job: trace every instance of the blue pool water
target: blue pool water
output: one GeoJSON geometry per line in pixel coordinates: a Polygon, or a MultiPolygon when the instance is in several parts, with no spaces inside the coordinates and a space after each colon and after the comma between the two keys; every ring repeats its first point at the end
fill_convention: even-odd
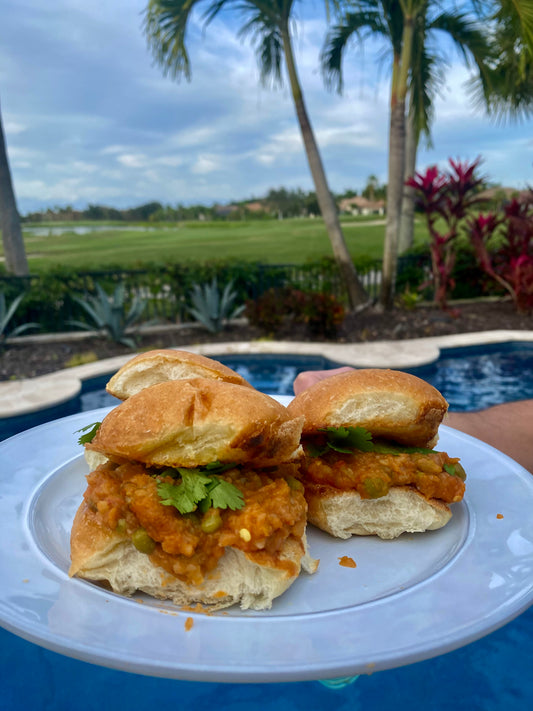
{"type": "MultiPolygon", "coordinates": [[[[62,656],[29,643],[0,629],[1,711],[29,709],[33,711],[113,711],[129,707],[137,711],[166,707],[188,710],[216,709],[220,711],[353,711],[381,711],[406,706],[412,711],[517,711],[533,707],[533,676],[531,669],[533,630],[533,607],[517,619],[482,639],[458,650],[423,662],[359,678],[353,683],[337,689],[328,688],[316,682],[250,685],[186,682],[146,677],[99,667],[62,656]]],[[[436,365],[411,371],[438,387],[456,410],[472,410],[505,401],[533,397],[533,344],[512,344],[504,347],[447,351],[436,365]]],[[[292,381],[299,370],[332,368],[340,365],[323,359],[281,358],[269,362],[262,357],[243,358],[228,357],[219,359],[249,379],[259,388],[271,392],[292,394],[292,381]]],[[[117,402],[102,390],[108,377],[90,383],[78,400],[61,411],[55,409],[49,419],[117,402]]],[[[23,430],[45,420],[27,418],[23,430]]]]}
{"type": "Polygon", "coordinates": [[[438,361],[430,366],[414,369],[410,371],[428,381],[444,394],[450,405],[450,409],[456,411],[464,411],[482,409],[499,403],[533,398],[533,343],[508,343],[443,350],[438,361]]]}

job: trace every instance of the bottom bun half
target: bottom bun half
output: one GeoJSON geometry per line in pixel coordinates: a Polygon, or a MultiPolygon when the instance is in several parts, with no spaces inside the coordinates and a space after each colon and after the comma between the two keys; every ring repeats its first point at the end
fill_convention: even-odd
{"type": "Polygon", "coordinates": [[[355,491],[340,491],[330,485],[306,485],[306,497],[308,504],[308,521],[319,528],[336,537],[346,539],[354,535],[376,535],[383,539],[393,539],[404,533],[414,533],[438,529],[446,525],[452,515],[450,508],[443,501],[436,499],[426,499],[423,495],[411,488],[399,486],[391,488],[386,496],[374,499],[364,499],[355,491]]]}
{"type": "Polygon", "coordinates": [[[149,556],[138,551],[129,539],[115,533],[110,533],[99,526],[93,514],[86,504],[82,504],[76,515],[72,532],[71,547],[72,564],[68,574],[96,582],[107,582],[114,592],[129,596],[139,591],[161,600],[168,600],[181,607],[202,604],[215,611],[238,603],[242,609],[262,610],[271,608],[273,600],[287,590],[298,577],[300,570],[310,573],[315,573],[318,563],[308,555],[305,534],[301,542],[293,538],[285,541],[280,552],[280,559],[294,564],[290,566],[295,572],[259,564],[251,559],[241,550],[227,547],[215,569],[205,577],[200,586],[184,582],[152,563],[149,556]]]}

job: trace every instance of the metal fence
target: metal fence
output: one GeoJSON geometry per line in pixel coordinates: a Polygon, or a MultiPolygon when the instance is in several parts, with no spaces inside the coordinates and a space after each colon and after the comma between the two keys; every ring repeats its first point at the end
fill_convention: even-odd
{"type": "MultiPolygon", "coordinates": [[[[4,294],[6,306],[19,294],[23,293],[24,297],[11,320],[8,330],[25,323],[39,322],[41,332],[56,332],[74,329],[68,322],[75,320],[86,320],[86,314],[75,298],[86,299],[95,293],[97,283],[110,295],[119,283],[124,285],[126,292],[126,302],[130,304],[134,297],[141,297],[146,305],[144,319],[167,323],[181,323],[190,319],[188,312],[193,285],[208,283],[215,277],[220,288],[231,281],[240,303],[256,299],[267,290],[286,286],[310,291],[331,293],[341,301],[345,300],[344,288],[337,269],[331,259],[305,265],[233,264],[203,266],[177,265],[146,269],[121,269],[75,272],[65,270],[22,277],[0,275],[0,293],[4,294]]],[[[379,295],[382,272],[381,260],[367,260],[357,271],[370,300],[376,300],[379,295]]],[[[398,265],[399,285],[406,281],[402,275],[425,268],[422,258],[401,257],[398,265]]]]}

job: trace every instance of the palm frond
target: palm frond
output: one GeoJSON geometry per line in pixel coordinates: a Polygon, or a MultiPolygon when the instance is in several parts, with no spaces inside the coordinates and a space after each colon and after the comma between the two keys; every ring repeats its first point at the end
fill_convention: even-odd
{"type": "Polygon", "coordinates": [[[142,27],[147,40],[148,46],[156,63],[162,67],[164,75],[169,75],[173,78],[178,79],[182,76],[189,80],[191,75],[189,56],[185,44],[186,31],[193,9],[203,0],[150,0],[145,10],[142,27]]]}
{"type": "Polygon", "coordinates": [[[270,78],[273,84],[281,86],[283,82],[282,75],[283,42],[279,23],[275,22],[261,11],[256,11],[239,32],[239,37],[251,36],[251,43],[255,48],[262,83],[266,86],[270,78]]]}
{"type": "Polygon", "coordinates": [[[499,8],[493,17],[499,22],[511,22],[515,27],[518,36],[522,38],[528,48],[529,53],[533,55],[533,3],[529,0],[500,0],[498,3],[499,8]]]}
{"type": "Polygon", "coordinates": [[[481,76],[487,73],[489,63],[494,57],[492,46],[488,40],[488,32],[479,23],[462,13],[458,14],[443,12],[432,19],[428,27],[432,30],[445,32],[453,41],[457,50],[463,58],[467,66],[471,66],[472,62],[476,64],[481,76]]]}
{"type": "Polygon", "coordinates": [[[370,6],[376,4],[368,2],[368,10],[346,14],[342,22],[332,27],[328,33],[320,56],[320,60],[324,82],[328,88],[334,88],[341,94],[343,86],[342,63],[345,50],[353,39],[362,43],[367,36],[374,34],[387,36],[387,28],[378,10],[373,10],[370,6]]]}

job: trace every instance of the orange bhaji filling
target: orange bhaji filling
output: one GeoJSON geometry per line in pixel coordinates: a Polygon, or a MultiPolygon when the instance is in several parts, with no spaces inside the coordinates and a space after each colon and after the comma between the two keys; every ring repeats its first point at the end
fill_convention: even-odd
{"type": "Polygon", "coordinates": [[[341,490],[356,490],[362,498],[378,498],[387,494],[391,486],[412,486],[427,498],[436,498],[448,503],[458,502],[463,498],[465,487],[464,481],[457,475],[448,473],[443,467],[454,468],[460,467],[458,459],[450,457],[444,452],[385,454],[381,453],[356,451],[350,454],[329,451],[320,457],[306,456],[304,467],[305,476],[307,480],[316,484],[328,485],[341,490]]]}
{"type": "Polygon", "coordinates": [[[279,558],[281,547],[288,538],[292,537],[300,543],[305,529],[307,507],[301,488],[289,485],[285,477],[291,480],[295,471],[294,465],[285,465],[267,473],[236,468],[224,472],[221,476],[242,491],[245,504],[240,510],[211,509],[205,514],[198,512],[182,515],[176,508],[162,504],[157,491],[158,478],[156,470],[148,470],[140,464],[126,463],[118,465],[106,463],[87,476],[88,487],[83,497],[103,526],[131,538],[134,542],[140,531],[151,544],[145,551],[154,563],[176,577],[193,584],[200,584],[206,573],[214,569],[228,546],[242,550],[253,560],[296,574],[295,563],[279,558]],[[202,518],[215,512],[221,516],[216,531],[205,533],[202,518]]]}

